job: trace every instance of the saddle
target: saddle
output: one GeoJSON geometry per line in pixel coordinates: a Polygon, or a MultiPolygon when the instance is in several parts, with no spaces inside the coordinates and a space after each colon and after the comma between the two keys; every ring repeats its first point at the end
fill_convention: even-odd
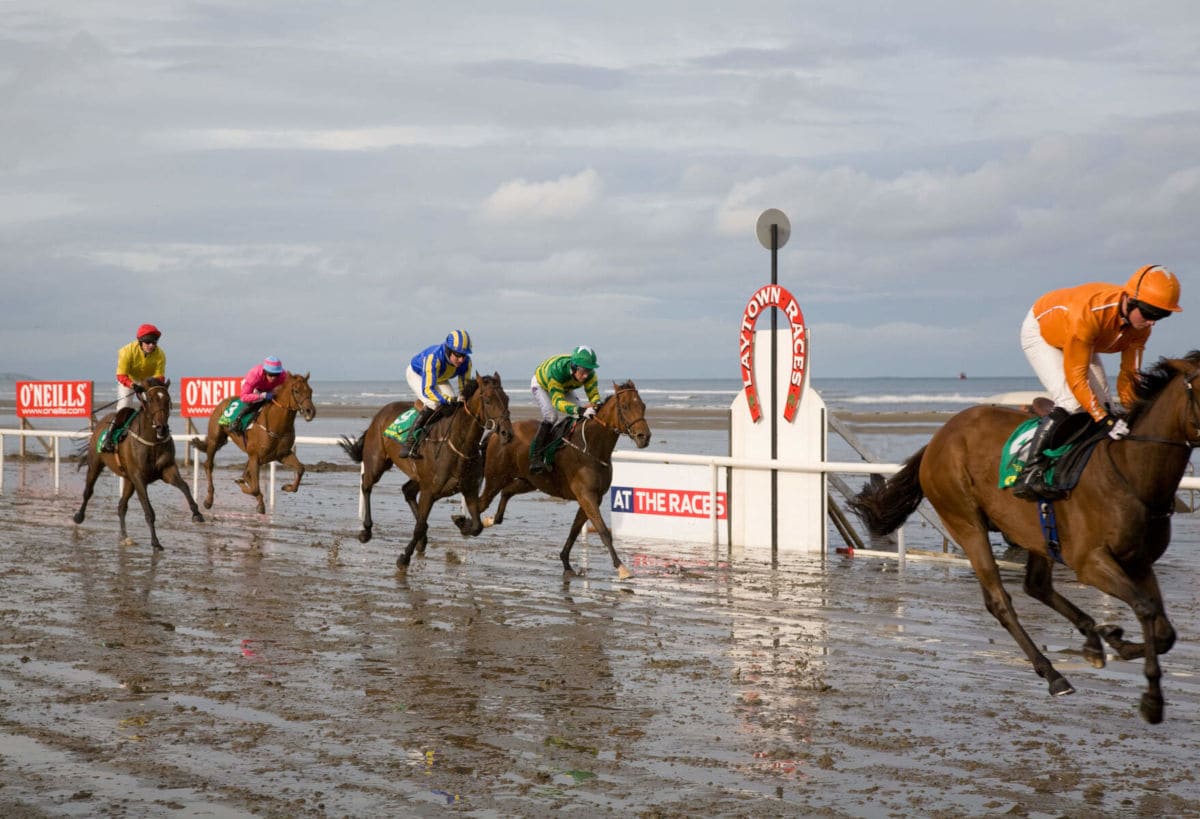
{"type": "MultiPolygon", "coordinates": [[[[551,429],[547,442],[540,451],[540,455],[544,463],[548,466],[552,466],[555,455],[562,448],[578,422],[575,417],[567,416],[557,420],[551,429]]],[[[532,450],[531,442],[531,458],[537,457],[539,453],[532,450]]]]}
{"type": "Polygon", "coordinates": [[[96,446],[97,452],[114,451],[116,447],[126,436],[133,421],[141,410],[134,408],[123,408],[118,410],[112,422],[98,437],[96,446]]]}
{"type": "MultiPolygon", "coordinates": [[[[1071,415],[1056,428],[1044,452],[1049,462],[1046,471],[1046,484],[1067,493],[1075,487],[1097,443],[1107,437],[1107,429],[1096,422],[1085,412],[1078,412],[1071,415]]],[[[1005,443],[1000,464],[999,488],[1009,488],[1016,480],[1017,476],[1029,459],[1029,444],[1040,419],[1055,406],[1046,398],[1037,398],[1030,407],[1030,411],[1036,416],[1020,424],[1005,443]]]]}

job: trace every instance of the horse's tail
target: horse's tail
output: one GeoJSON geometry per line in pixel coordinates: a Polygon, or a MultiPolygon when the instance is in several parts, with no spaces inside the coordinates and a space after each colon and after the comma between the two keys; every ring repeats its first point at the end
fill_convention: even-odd
{"type": "Polygon", "coordinates": [[[848,506],[862,519],[873,536],[880,537],[895,531],[917,508],[924,496],[919,480],[919,470],[926,447],[923,447],[908,459],[900,470],[885,481],[875,474],[861,492],[848,502],[848,506]]]}
{"type": "Polygon", "coordinates": [[[363,449],[366,433],[366,431],[355,439],[351,439],[346,436],[342,435],[339,445],[355,463],[362,463],[363,459],[363,449]]]}
{"type": "Polygon", "coordinates": [[[77,471],[81,469],[88,464],[89,456],[92,445],[92,438],[87,438],[77,445],[74,455],[76,460],[76,465],[77,471]]]}

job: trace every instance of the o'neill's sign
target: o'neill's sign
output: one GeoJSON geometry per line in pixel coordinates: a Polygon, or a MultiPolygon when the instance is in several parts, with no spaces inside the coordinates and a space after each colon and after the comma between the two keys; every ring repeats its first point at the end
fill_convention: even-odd
{"type": "Polygon", "coordinates": [[[783,414],[784,419],[790,422],[795,418],[803,387],[806,363],[806,337],[803,315],[795,298],[787,289],[779,285],[763,285],[751,296],[744,311],[739,334],[739,348],[742,381],[752,420],[758,423],[763,414],[754,375],[755,334],[754,327],[759,316],[768,308],[779,308],[788,319],[791,329],[791,342],[790,347],[791,365],[786,402],[783,414]]]}

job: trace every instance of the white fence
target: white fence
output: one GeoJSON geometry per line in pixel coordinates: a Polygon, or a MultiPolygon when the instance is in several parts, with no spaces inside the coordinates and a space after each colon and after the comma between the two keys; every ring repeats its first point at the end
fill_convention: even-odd
{"type": "MultiPolygon", "coordinates": [[[[720,470],[727,468],[807,473],[874,474],[890,475],[898,471],[902,465],[893,464],[858,462],[820,462],[801,464],[767,460],[753,460],[729,457],[680,454],[628,452],[613,452],[612,461],[619,461],[708,466],[711,470],[710,499],[709,507],[713,546],[718,545],[719,535],[717,512],[717,499],[720,470]]],[[[53,439],[51,448],[55,492],[60,491],[60,476],[61,456],[59,442],[63,438],[77,439],[90,437],[90,432],[42,430],[0,429],[0,495],[4,487],[4,445],[6,436],[29,437],[53,439]]],[[[184,458],[192,461],[192,490],[195,495],[199,484],[199,459],[189,437],[185,442],[184,458]]],[[[338,446],[341,439],[331,437],[297,436],[296,443],[302,444],[338,446]]],[[[276,463],[270,463],[269,470],[267,499],[270,506],[274,507],[275,495],[276,463]]],[[[1200,477],[1185,477],[1178,486],[1182,490],[1200,490],[1200,477]]],[[[905,551],[902,528],[898,533],[898,554],[903,558],[905,551]]]]}

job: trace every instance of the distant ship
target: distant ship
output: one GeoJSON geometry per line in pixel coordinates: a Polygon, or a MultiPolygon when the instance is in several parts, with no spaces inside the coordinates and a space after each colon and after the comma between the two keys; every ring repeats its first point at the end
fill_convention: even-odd
{"type": "Polygon", "coordinates": [[[965,372],[960,372],[958,376],[959,380],[966,380],[967,378],[967,374],[966,376],[965,372]]]}

